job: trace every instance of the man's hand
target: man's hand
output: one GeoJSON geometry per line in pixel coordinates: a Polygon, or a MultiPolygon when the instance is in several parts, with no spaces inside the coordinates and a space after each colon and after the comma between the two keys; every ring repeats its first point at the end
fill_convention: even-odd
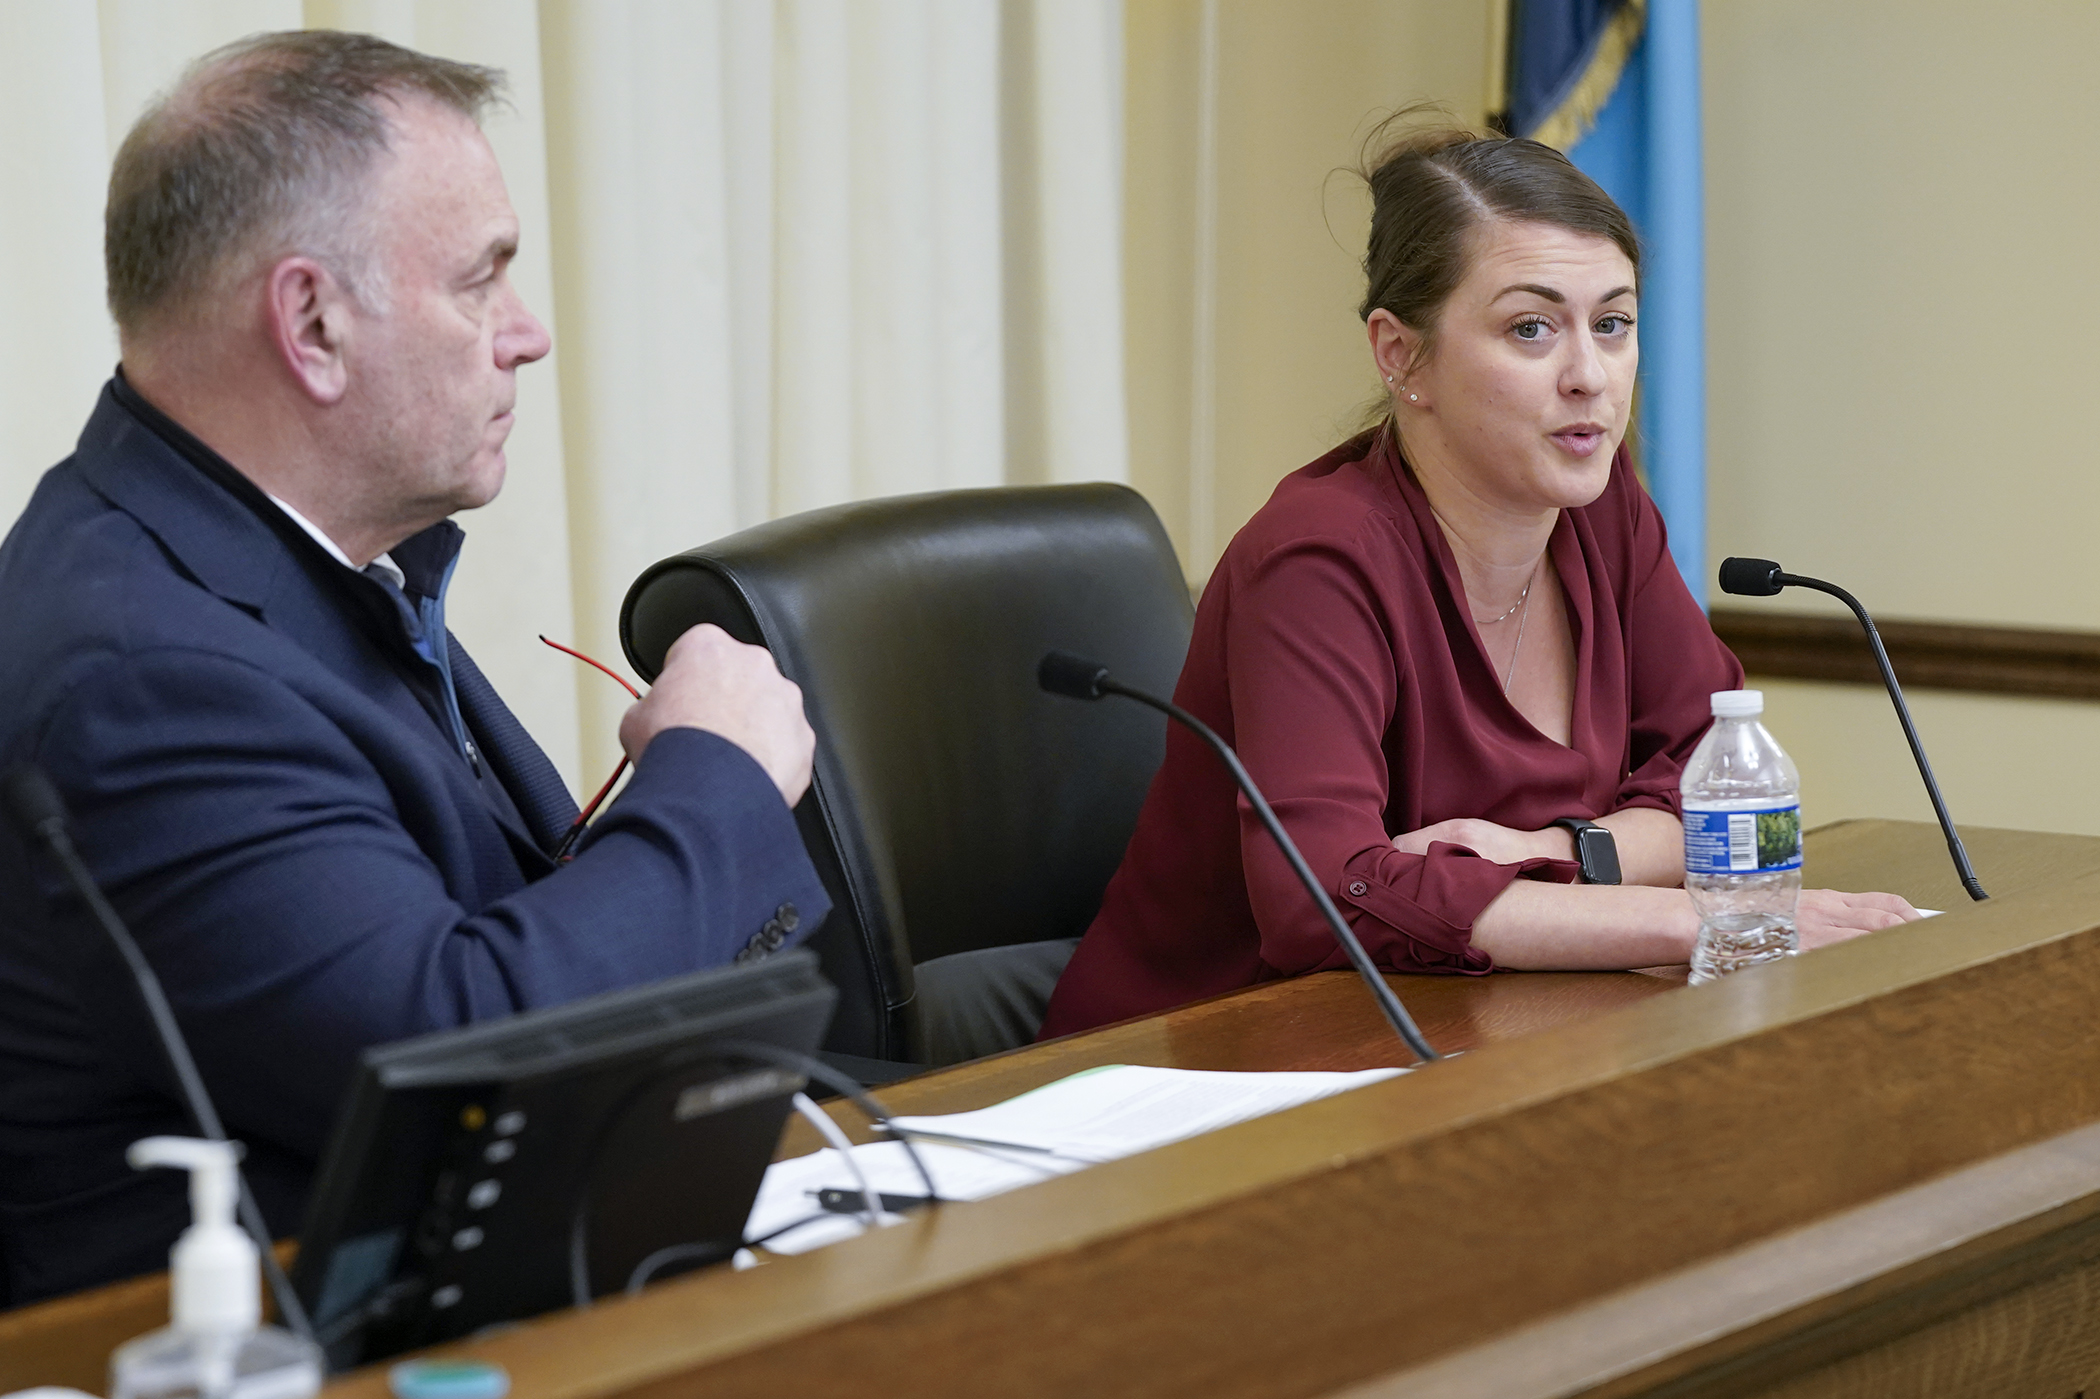
{"type": "Polygon", "coordinates": [[[638,763],[651,740],[666,728],[691,727],[714,733],[739,746],[761,765],[791,807],[799,801],[811,782],[815,739],[805,716],[800,688],[781,675],[770,653],[762,647],[739,644],[713,623],[687,629],[670,647],[661,672],[647,696],[629,708],[620,725],[619,738],[630,759],[638,763]]]}
{"type": "Polygon", "coordinates": [[[1426,854],[1432,841],[1464,846],[1492,863],[1513,864],[1532,858],[1575,859],[1572,834],[1562,827],[1550,827],[1542,831],[1521,831],[1479,818],[1455,818],[1394,837],[1392,847],[1403,853],[1426,854]]]}

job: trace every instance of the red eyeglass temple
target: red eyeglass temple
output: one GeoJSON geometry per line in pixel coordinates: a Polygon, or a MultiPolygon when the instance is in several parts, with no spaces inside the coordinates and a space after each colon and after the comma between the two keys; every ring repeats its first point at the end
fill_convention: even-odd
{"type": "Polygon", "coordinates": [[[566,645],[552,640],[541,633],[538,639],[543,643],[591,666],[608,676],[627,690],[630,695],[638,701],[642,698],[641,693],[624,678],[607,666],[586,654],[566,645]]]}
{"type": "MultiPolygon", "coordinates": [[[[600,806],[627,770],[628,760],[623,756],[613,773],[579,814],[552,854],[556,862],[567,861],[571,850],[600,806]]],[[[603,663],[573,648],[552,640],[542,634],[538,638],[545,644],[593,667],[617,682],[637,700],[642,698],[640,692],[624,678],[603,663]]]]}

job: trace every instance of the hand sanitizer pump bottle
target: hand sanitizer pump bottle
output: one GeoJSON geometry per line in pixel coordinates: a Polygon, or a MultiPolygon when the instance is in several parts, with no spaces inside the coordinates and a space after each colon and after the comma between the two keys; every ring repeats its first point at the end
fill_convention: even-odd
{"type": "Polygon", "coordinates": [[[172,1325],[119,1346],[111,1358],[111,1399],[306,1399],[319,1391],[324,1371],[321,1353],[314,1344],[282,1329],[261,1324],[260,1262],[256,1244],[235,1222],[239,1148],[235,1143],[155,1136],[133,1143],[126,1156],[132,1167],[173,1166],[190,1170],[193,1222],[171,1250],[172,1325]]]}

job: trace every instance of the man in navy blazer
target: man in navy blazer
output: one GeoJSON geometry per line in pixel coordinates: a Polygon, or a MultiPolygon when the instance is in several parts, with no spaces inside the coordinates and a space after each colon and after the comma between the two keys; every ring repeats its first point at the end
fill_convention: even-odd
{"type": "MultiPolygon", "coordinates": [[[[547,353],[550,339],[507,280],[519,228],[477,117],[497,95],[500,73],[414,54],[365,36],[314,32],[253,38],[207,57],[130,133],[112,172],[106,250],[123,358],[71,457],[49,472],[0,550],[0,765],[41,764],[72,808],[76,841],[158,972],[274,1230],[290,1233],[358,1052],[373,1044],[759,955],[804,937],[829,909],[790,814],[808,783],[813,743],[798,693],[763,652],[699,627],[674,646],[656,686],[620,726],[635,776],[559,869],[551,854],[577,812],[560,779],[444,625],[444,590],[463,537],[448,516],[488,502],[501,486],[517,369],[547,353]]],[[[16,1304],[160,1266],[187,1213],[175,1173],[133,1173],[122,1154],[137,1137],[192,1130],[129,977],[82,908],[12,831],[0,846],[0,1300],[16,1304]]]]}

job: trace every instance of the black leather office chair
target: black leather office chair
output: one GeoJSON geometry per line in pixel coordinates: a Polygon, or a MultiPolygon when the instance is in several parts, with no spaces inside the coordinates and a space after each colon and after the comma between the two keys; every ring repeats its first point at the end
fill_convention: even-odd
{"type": "Polygon", "coordinates": [[[1185,657],[1192,616],[1185,580],[1158,518],[1134,490],[1092,484],[953,491],[848,504],[771,522],[655,564],[634,582],[621,612],[621,641],[635,670],[653,680],[671,643],[691,625],[712,621],[740,640],[767,645],[785,674],[801,685],[817,742],[814,785],[796,815],[835,909],[812,943],[842,996],[827,1049],[870,1059],[924,1063],[957,1057],[940,1042],[959,1008],[939,1001],[1001,959],[1051,977],[1091,919],[1124,849],[1164,744],[1163,718],[1135,704],[1083,704],[1041,693],[1034,678],[1039,658],[1054,647],[1097,658],[1135,685],[1170,692],[1185,657]]]}

